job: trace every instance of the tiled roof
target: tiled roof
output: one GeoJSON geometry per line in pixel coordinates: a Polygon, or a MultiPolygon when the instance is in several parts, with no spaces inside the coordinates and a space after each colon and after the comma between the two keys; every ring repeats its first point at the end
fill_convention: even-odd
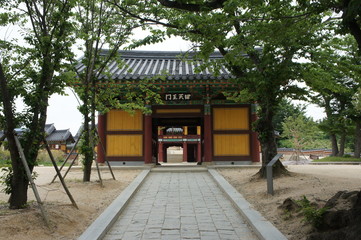
{"type": "Polygon", "coordinates": [[[51,134],[46,137],[46,141],[51,144],[65,142],[73,142],[74,140],[74,139],[69,129],[65,130],[54,130],[51,134]]]}
{"type": "MultiPolygon", "coordinates": [[[[69,129],[65,130],[56,130],[54,124],[46,124],[44,130],[46,134],[46,139],[48,143],[54,144],[66,142],[74,142],[74,139],[69,129]]],[[[20,136],[28,129],[22,128],[16,128],[15,131],[16,132],[18,136],[20,136]]],[[[0,131],[0,140],[4,133],[3,131],[2,131],[0,131]]],[[[5,141],[7,141],[6,138],[5,141]]]]}
{"type": "MultiPolygon", "coordinates": [[[[27,129],[23,128],[15,128],[14,130],[19,137],[22,136],[25,131],[27,131],[27,129]]],[[[4,131],[0,131],[0,140],[4,135],[4,131]]],[[[6,137],[3,141],[7,141],[6,137]]]]}
{"type": "Polygon", "coordinates": [[[46,124],[44,128],[44,130],[47,136],[48,135],[52,133],[52,132],[56,130],[56,129],[53,123],[49,124],[46,124]]]}
{"type": "MultiPolygon", "coordinates": [[[[232,76],[228,70],[223,66],[222,66],[217,77],[209,67],[200,72],[197,72],[196,68],[200,66],[204,62],[197,60],[193,61],[190,53],[185,62],[185,55],[183,52],[167,51],[121,51],[119,52],[124,64],[119,64],[118,61],[113,61],[108,64],[108,70],[110,74],[110,78],[118,81],[137,80],[156,76],[165,75],[167,80],[226,80],[232,78],[232,76]]],[[[210,61],[217,61],[223,58],[222,54],[215,52],[210,57],[210,61]]],[[[83,64],[78,64],[77,68],[79,72],[85,69],[83,64]]],[[[103,75],[100,77],[105,83],[109,76],[103,75]]],[[[104,50],[103,53],[106,54],[108,50],[104,50]]]]}

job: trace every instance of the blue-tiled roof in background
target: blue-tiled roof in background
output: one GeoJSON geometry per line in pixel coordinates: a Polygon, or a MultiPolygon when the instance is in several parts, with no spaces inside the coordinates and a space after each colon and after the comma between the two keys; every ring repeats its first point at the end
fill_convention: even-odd
{"type": "Polygon", "coordinates": [[[54,123],[50,123],[52,124],[46,124],[44,130],[46,135],[48,135],[52,133],[52,132],[56,130],[56,129],[54,125],[54,123]]]}
{"type": "MultiPolygon", "coordinates": [[[[74,142],[74,138],[71,133],[69,129],[63,130],[56,130],[54,124],[46,124],[44,129],[46,137],[47,142],[51,144],[59,144],[67,142],[67,143],[74,142]]],[[[16,128],[15,131],[16,132],[18,136],[20,136],[28,129],[22,128],[16,128]]],[[[2,131],[0,131],[0,140],[4,133],[3,131],[2,131]]],[[[5,141],[7,141],[6,138],[5,141]]]]}
{"type": "Polygon", "coordinates": [[[70,142],[74,142],[74,139],[69,129],[65,129],[67,130],[54,130],[51,134],[46,137],[46,141],[51,144],[61,143],[70,142]]]}

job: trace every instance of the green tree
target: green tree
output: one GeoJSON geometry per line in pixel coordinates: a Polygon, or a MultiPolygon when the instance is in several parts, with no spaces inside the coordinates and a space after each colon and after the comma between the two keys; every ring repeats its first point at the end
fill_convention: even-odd
{"type": "Polygon", "coordinates": [[[4,126],[12,161],[11,194],[9,200],[10,208],[22,208],[26,206],[27,198],[28,180],[21,163],[13,134],[15,128],[22,122],[28,130],[21,138],[23,149],[31,171],[35,165],[36,159],[40,145],[43,141],[48,102],[50,95],[56,92],[61,92],[63,87],[65,74],[60,77],[58,73],[62,71],[66,65],[64,60],[71,56],[69,49],[72,42],[72,28],[70,18],[73,1],[67,0],[51,1],[20,0],[16,1],[1,1],[2,17],[2,24],[6,26],[12,22],[2,16],[17,16],[18,24],[28,24],[22,26],[25,30],[23,34],[26,47],[19,47],[9,42],[1,42],[0,82],[1,88],[0,100],[1,100],[4,119],[4,126]],[[14,101],[16,97],[23,98],[26,109],[21,120],[16,112],[14,101]]]}
{"type": "MultiPolygon", "coordinates": [[[[113,79],[110,70],[110,65],[116,65],[120,68],[124,67],[126,63],[120,59],[120,49],[128,42],[133,30],[143,25],[135,21],[127,15],[119,14],[116,9],[106,1],[102,0],[82,0],[77,2],[76,18],[78,23],[76,29],[77,40],[79,40],[83,43],[80,47],[83,53],[83,57],[79,61],[76,67],[77,78],[72,83],[82,102],[82,104],[79,109],[85,118],[83,123],[84,129],[83,139],[80,150],[84,157],[84,170],[83,181],[90,181],[91,171],[91,166],[94,159],[94,148],[97,143],[96,126],[95,127],[96,110],[104,114],[111,109],[123,109],[130,112],[138,109],[147,114],[151,111],[147,106],[153,102],[160,103],[159,88],[154,84],[154,80],[164,78],[159,76],[148,79],[144,79],[136,84],[128,83],[117,84],[117,79],[113,79]]],[[[126,5],[126,1],[119,1],[118,5],[126,5]]]]}
{"type": "MultiPolygon", "coordinates": [[[[217,0],[211,1],[181,1],[156,0],[151,1],[129,1],[129,6],[125,8],[118,5],[114,0],[114,5],[123,12],[143,22],[160,24],[167,28],[166,31],[154,30],[154,35],[141,43],[147,43],[161,40],[166,36],[176,35],[194,43],[194,49],[199,53],[195,56],[200,59],[207,60],[209,55],[216,49],[224,56],[223,61],[213,62],[213,67],[215,71],[225,64],[235,77],[240,90],[234,93],[232,98],[240,102],[247,102],[254,101],[258,103],[259,109],[258,113],[259,119],[255,125],[255,129],[259,134],[262,151],[262,167],[260,173],[265,176],[265,166],[278,153],[274,134],[273,118],[280,102],[286,96],[293,97],[305,94],[293,81],[299,78],[300,69],[302,65],[297,59],[307,57],[306,53],[308,49],[318,45],[320,40],[315,33],[319,30],[322,16],[309,8],[308,4],[304,2],[299,3],[294,1],[274,1],[270,2],[256,1],[217,0]],[[141,7],[135,10],[137,5],[141,7]]],[[[275,169],[278,174],[285,170],[280,162],[275,169]]]]}
{"type": "Polygon", "coordinates": [[[282,134],[283,132],[283,122],[289,117],[297,115],[304,115],[305,117],[305,112],[306,106],[301,104],[295,105],[291,100],[287,99],[282,99],[277,107],[277,109],[275,115],[273,119],[273,123],[275,131],[277,132],[279,136],[276,140],[277,140],[277,146],[280,147],[287,147],[283,145],[284,141],[282,134]]]}
{"type": "Polygon", "coordinates": [[[340,25],[339,30],[341,33],[349,33],[353,36],[357,43],[359,53],[361,53],[361,3],[360,1],[352,0],[343,0],[339,1],[334,1],[336,2],[331,1],[331,6],[337,11],[343,12],[342,13],[342,21],[340,25]]]}
{"type": "Polygon", "coordinates": [[[361,152],[361,110],[360,106],[361,106],[360,102],[361,98],[361,88],[358,88],[352,99],[352,103],[354,107],[355,112],[355,116],[360,116],[358,117],[354,117],[355,123],[356,121],[355,128],[355,136],[354,153],[354,157],[359,158],[360,158],[361,152]]]}
{"type": "MultiPolygon", "coordinates": [[[[361,2],[359,1],[347,0],[343,0],[337,9],[343,12],[342,17],[342,24],[340,28],[341,31],[348,32],[353,36],[357,43],[358,49],[357,59],[358,61],[358,66],[360,66],[359,62],[361,51],[361,15],[360,11],[361,7],[361,2]]],[[[356,113],[353,118],[356,124],[355,133],[355,143],[354,156],[359,158],[361,155],[361,112],[356,110],[356,113]]],[[[359,79],[360,73],[360,68],[357,72],[359,79]]]]}
{"type": "Polygon", "coordinates": [[[285,145],[289,145],[287,146],[296,149],[296,157],[299,161],[301,150],[306,149],[314,148],[327,147],[328,144],[325,142],[324,135],[320,130],[317,123],[316,123],[310,118],[305,117],[303,114],[296,114],[298,115],[288,116],[282,124],[283,128],[283,132],[282,136],[287,139],[285,145]]]}
{"type": "MultiPolygon", "coordinates": [[[[329,135],[332,145],[332,155],[336,156],[340,156],[344,155],[345,143],[349,134],[349,126],[359,122],[359,115],[355,110],[352,104],[352,97],[355,93],[359,85],[358,81],[355,80],[358,79],[359,58],[355,54],[356,46],[353,38],[345,36],[339,36],[337,37],[331,37],[322,44],[320,48],[315,49],[312,53],[311,61],[305,71],[303,76],[308,85],[315,93],[312,98],[313,102],[324,108],[327,118],[321,122],[320,128],[329,135]]],[[[336,29],[332,25],[330,29],[336,29]]]]}
{"type": "Polygon", "coordinates": [[[109,88],[102,89],[98,87],[100,78],[108,75],[108,64],[112,61],[119,65],[124,64],[119,61],[118,51],[122,45],[126,43],[131,32],[135,26],[129,21],[127,17],[116,14],[116,12],[105,0],[81,0],[77,2],[76,18],[77,22],[76,27],[76,34],[77,40],[84,44],[79,47],[83,52],[83,56],[80,61],[83,67],[82,69],[76,69],[77,77],[76,81],[80,82],[79,87],[74,88],[82,102],[82,104],[79,109],[84,118],[83,127],[83,140],[80,151],[84,156],[83,165],[84,163],[84,170],[83,181],[90,181],[91,171],[91,166],[94,159],[94,148],[97,143],[96,126],[95,122],[97,105],[102,104],[102,100],[99,101],[99,96],[105,96],[110,94],[109,88]],[[106,90],[107,94],[101,94],[100,91],[106,90]],[[108,50],[102,49],[106,46],[108,50]]]}

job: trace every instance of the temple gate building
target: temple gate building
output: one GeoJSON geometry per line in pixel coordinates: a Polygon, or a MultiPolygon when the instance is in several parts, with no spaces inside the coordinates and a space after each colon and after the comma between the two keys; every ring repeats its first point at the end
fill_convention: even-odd
{"type": "MultiPolygon", "coordinates": [[[[119,84],[125,84],[131,82],[135,84],[141,79],[163,75],[165,79],[156,82],[160,90],[159,94],[165,104],[159,105],[146,105],[152,110],[152,114],[142,114],[141,110],[131,114],[122,110],[114,109],[105,114],[98,117],[98,129],[100,140],[104,148],[99,144],[97,152],[97,160],[102,163],[106,159],[114,165],[131,165],[167,162],[167,148],[171,146],[180,146],[183,150],[182,162],[192,162],[220,164],[242,164],[260,161],[259,146],[256,133],[251,130],[251,123],[256,120],[255,105],[248,103],[236,103],[227,99],[222,92],[238,90],[230,73],[223,65],[219,70],[219,74],[215,76],[209,66],[198,73],[195,69],[202,64],[198,61],[187,61],[181,52],[143,51],[121,51],[121,57],[125,63],[123,67],[118,67],[115,61],[108,66],[112,80],[119,84]]],[[[219,53],[215,53],[210,56],[210,61],[218,61],[223,58],[219,53]]]]}

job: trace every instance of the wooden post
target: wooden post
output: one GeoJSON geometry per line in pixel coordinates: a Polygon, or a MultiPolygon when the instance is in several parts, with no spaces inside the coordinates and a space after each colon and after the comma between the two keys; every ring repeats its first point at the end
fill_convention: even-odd
{"type": "Polygon", "coordinates": [[[144,118],[144,163],[147,164],[152,163],[152,119],[151,115],[145,115],[144,118]]]}
{"type": "Polygon", "coordinates": [[[50,149],[47,143],[45,138],[43,139],[45,147],[48,153],[53,165],[58,176],[63,187],[72,203],[75,208],[79,209],[76,203],[67,187],[65,183],[63,178],[62,177],[59,169],[54,158],[50,149]]]}
{"type": "Polygon", "coordinates": [[[168,161],[167,157],[168,157],[167,151],[168,147],[166,144],[163,144],[163,162],[167,163],[168,161]]]}
{"type": "MultiPolygon", "coordinates": [[[[108,160],[107,159],[106,157],[105,160],[110,171],[114,181],[115,180],[116,180],[110,164],[108,160]]],[[[105,156],[105,149],[104,145],[99,137],[99,141],[98,146],[100,143],[101,147],[101,150],[104,154],[105,156]]],[[[99,136],[99,132],[97,131],[98,136],[99,136]]]]}
{"type": "Polygon", "coordinates": [[[183,144],[183,162],[187,162],[188,160],[188,146],[186,141],[184,141],[183,144]]]}
{"type": "Polygon", "coordinates": [[[197,126],[197,134],[199,139],[197,145],[197,162],[200,163],[202,162],[202,154],[201,147],[202,149],[201,142],[201,126],[197,126]]]}
{"type": "Polygon", "coordinates": [[[204,109],[205,107],[204,114],[205,112],[204,119],[204,161],[207,162],[211,162],[212,160],[212,133],[211,114],[210,105],[205,105],[204,109]]]}
{"type": "Polygon", "coordinates": [[[79,155],[79,153],[77,153],[75,158],[73,159],[68,168],[64,174],[63,178],[65,179],[65,178],[70,170],[71,168],[74,164],[79,155]]]}
{"type": "Polygon", "coordinates": [[[50,228],[50,223],[45,210],[36,186],[32,178],[32,175],[26,160],[22,147],[15,133],[13,133],[14,135],[15,140],[19,153],[22,163],[25,169],[26,174],[28,179],[31,184],[31,187],[37,200],[38,204],[42,214],[44,220],[47,227],[50,228]]]}
{"type": "Polygon", "coordinates": [[[200,140],[197,144],[197,162],[200,163],[201,163],[202,159],[201,144],[200,140]]]}
{"type": "MultiPolygon", "coordinates": [[[[83,132],[82,131],[75,143],[70,152],[67,156],[63,163],[62,164],[59,170],[61,171],[67,162],[71,155],[74,151],[76,148],[76,147],[80,140],[83,132]]],[[[56,173],[51,182],[52,183],[54,183],[55,180],[58,175],[56,173]]],[[[77,158],[78,154],[78,152],[76,156],[75,158],[77,158]]],[[[75,162],[74,160],[73,158],[73,162],[75,162]]]]}
{"type": "MultiPolygon", "coordinates": [[[[188,145],[186,139],[183,139],[183,162],[188,162],[188,145]]],[[[186,136],[188,135],[188,126],[183,126],[183,135],[186,136]]]]}
{"type": "Polygon", "coordinates": [[[164,162],[164,157],[163,146],[163,142],[159,142],[158,145],[158,162],[160,163],[164,162]]]}
{"type": "MultiPolygon", "coordinates": [[[[96,155],[97,153],[95,151],[95,143],[93,138],[89,139],[91,140],[91,143],[93,151],[93,159],[95,162],[98,175],[100,186],[102,187],[104,186],[103,183],[100,171],[99,165],[97,159],[94,157],[98,156],[96,155]]],[[[90,136],[92,136],[91,134],[90,136]]]]}
{"type": "MultiPolygon", "coordinates": [[[[252,130],[251,137],[251,146],[252,162],[260,162],[260,145],[257,132],[253,131],[252,130]]],[[[251,107],[251,121],[252,123],[256,121],[258,117],[257,118],[256,112],[256,108],[255,104],[252,104],[251,107]]]]}
{"type": "Polygon", "coordinates": [[[158,126],[158,140],[157,138],[158,142],[158,163],[163,163],[164,161],[163,142],[159,141],[159,136],[163,136],[163,128],[160,126],[158,126]]]}

